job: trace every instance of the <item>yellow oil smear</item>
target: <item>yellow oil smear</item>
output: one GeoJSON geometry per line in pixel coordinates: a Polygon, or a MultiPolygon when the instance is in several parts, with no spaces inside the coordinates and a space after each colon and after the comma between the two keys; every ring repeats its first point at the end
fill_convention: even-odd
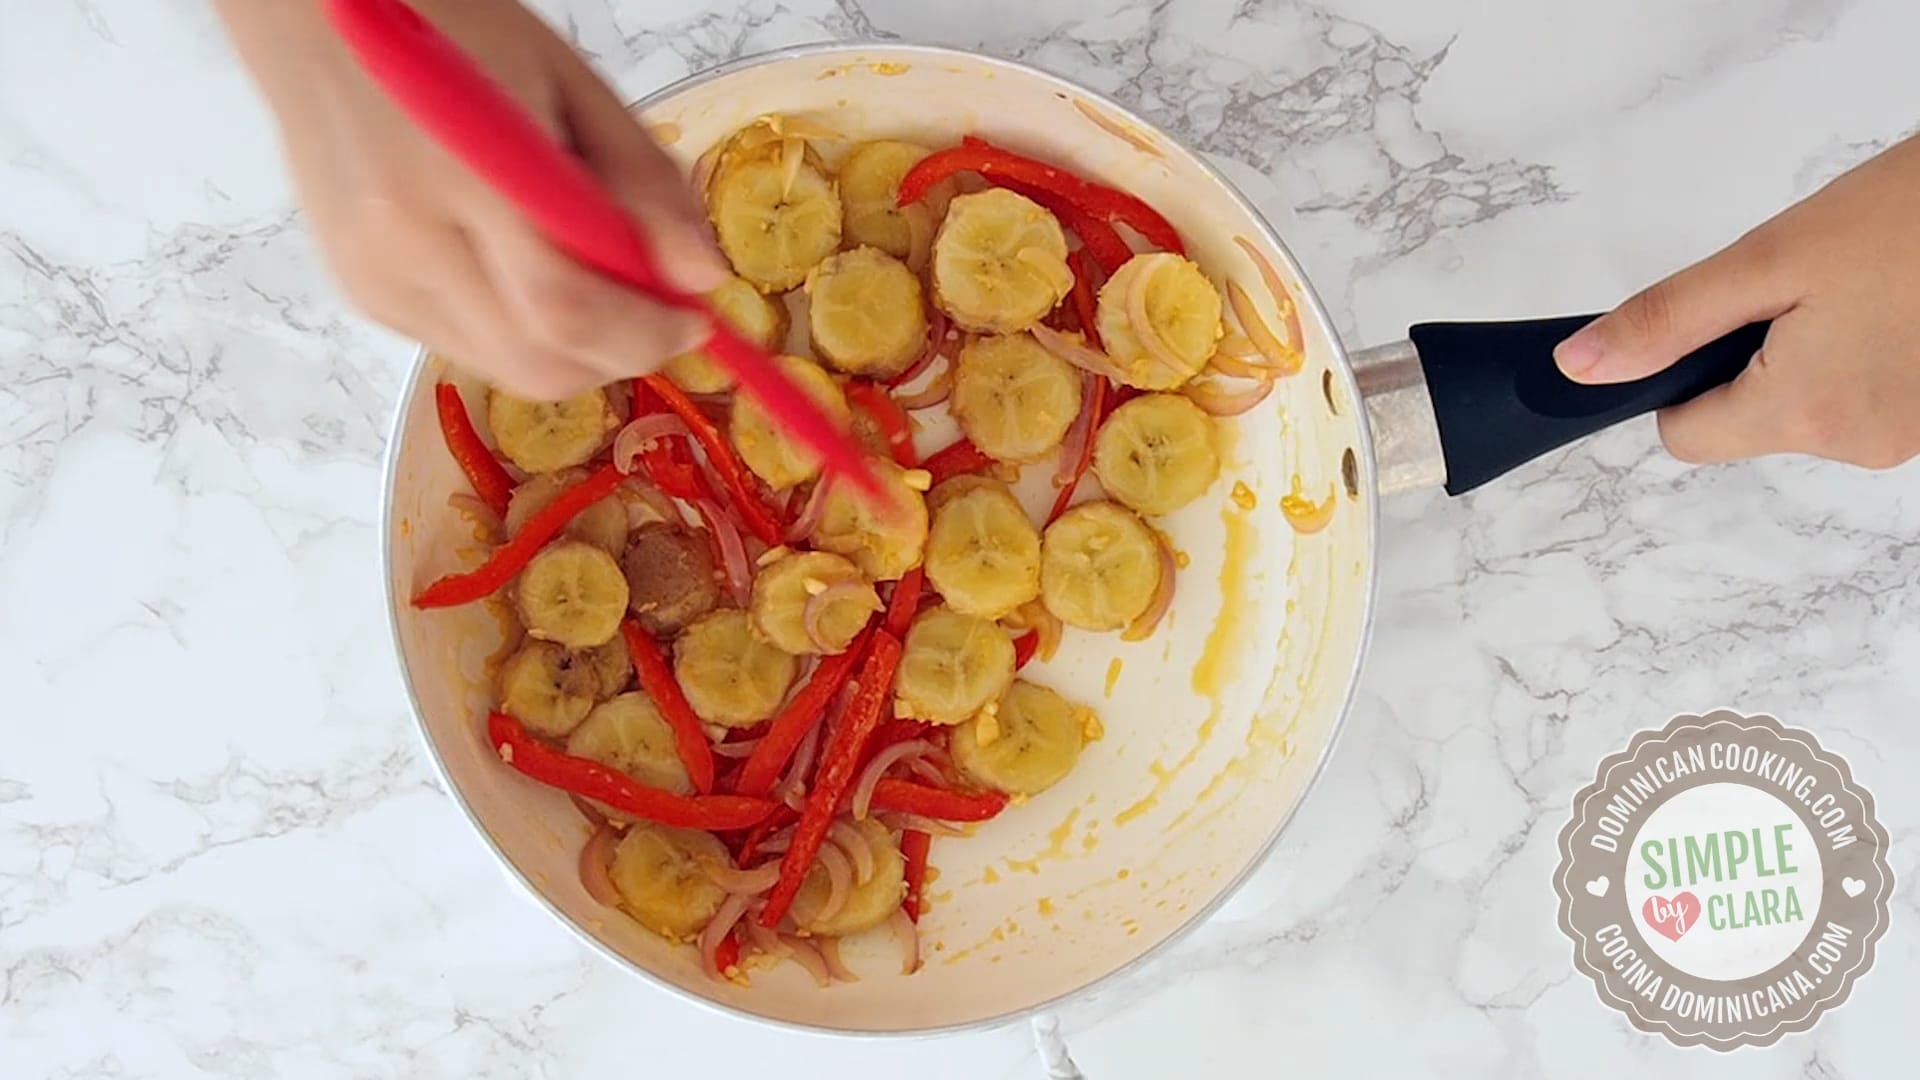
{"type": "Polygon", "coordinates": [[[1187,569],[1191,564],[1191,558],[1189,554],[1183,550],[1177,549],[1172,549],[1172,554],[1177,569],[1187,569]]]}
{"type": "Polygon", "coordinates": [[[876,75],[884,77],[892,77],[906,74],[910,69],[910,65],[898,62],[876,62],[868,65],[869,70],[876,75]]]}
{"type": "Polygon", "coordinates": [[[501,637],[501,645],[482,661],[482,671],[489,684],[497,679],[500,668],[508,657],[519,649],[524,633],[510,604],[502,593],[495,593],[483,600],[483,609],[494,618],[501,637]]]}
{"type": "Polygon", "coordinates": [[[1112,823],[1121,827],[1151,810],[1178,775],[1194,761],[1210,739],[1221,718],[1220,695],[1237,673],[1239,655],[1249,613],[1250,597],[1244,582],[1246,569],[1254,553],[1254,531],[1242,509],[1228,508],[1221,510],[1225,528],[1224,555],[1219,576],[1222,596],[1222,606],[1191,676],[1192,690],[1210,699],[1208,715],[1200,725],[1193,744],[1171,768],[1157,761],[1149,768],[1156,781],[1150,793],[1115,816],[1112,823]]]}
{"type": "Polygon", "coordinates": [[[670,147],[679,141],[683,134],[683,130],[677,123],[669,122],[663,122],[653,125],[649,129],[649,133],[654,142],[663,147],[670,147]]]}
{"type": "Polygon", "coordinates": [[[1040,863],[1067,857],[1066,845],[1081,810],[1076,806],[1049,834],[1049,846],[1029,859],[1006,858],[1005,863],[1010,870],[1019,872],[1040,873],[1040,863]]]}
{"type": "Polygon", "coordinates": [[[1097,126],[1138,150],[1153,157],[1164,157],[1162,150],[1148,137],[1134,130],[1131,126],[1105,115],[1101,110],[1076,97],[1072,103],[1078,111],[1097,126]]]}
{"type": "Polygon", "coordinates": [[[945,905],[953,899],[954,893],[950,890],[934,894],[931,894],[926,897],[927,901],[931,904],[945,905]]]}
{"type": "Polygon", "coordinates": [[[994,884],[1000,882],[1000,876],[992,865],[985,867],[979,882],[986,884],[994,884]]]}
{"type": "Polygon", "coordinates": [[[1256,508],[1258,503],[1255,493],[1242,481],[1236,480],[1231,490],[1231,497],[1234,503],[1242,509],[1250,511],[1256,508]]]}
{"type": "Polygon", "coordinates": [[[410,518],[402,517],[399,522],[398,527],[399,534],[403,539],[410,538],[412,534],[412,524],[410,518]]]}
{"type": "Polygon", "coordinates": [[[957,964],[972,954],[993,945],[1004,943],[1009,935],[1019,933],[1018,924],[1011,919],[1005,924],[994,928],[988,936],[975,943],[956,950],[943,961],[947,965],[957,964]]]}
{"type": "Polygon", "coordinates": [[[1057,909],[1050,897],[1041,897],[1037,904],[1037,910],[1040,915],[1044,917],[1049,917],[1055,914],[1057,909]]]}
{"type": "Polygon", "coordinates": [[[1123,669],[1123,662],[1121,658],[1115,656],[1110,662],[1107,669],[1104,688],[1104,696],[1111,699],[1123,669]]]}

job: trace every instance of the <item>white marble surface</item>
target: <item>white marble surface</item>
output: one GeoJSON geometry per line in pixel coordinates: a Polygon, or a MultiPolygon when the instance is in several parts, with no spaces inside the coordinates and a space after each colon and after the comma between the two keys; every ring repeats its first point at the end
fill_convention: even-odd
{"type": "MultiPolygon", "coordinates": [[[[641,988],[601,963],[506,887],[417,755],[387,644],[376,566],[377,463],[407,350],[350,317],[320,273],[280,175],[268,128],[201,5],[183,0],[35,0],[0,15],[0,686],[0,1077],[672,1075],[1031,1077],[1042,1071],[1024,1027],[927,1043],[846,1043],[735,1026],[641,988]]],[[[1410,496],[1388,507],[1378,639],[1342,750],[1251,894],[1147,970],[1061,1014],[1076,1059],[1098,1080],[1186,1075],[1883,1077],[1911,1073],[1911,1009],[1920,996],[1920,814],[1910,777],[1920,762],[1920,466],[1878,475],[1789,460],[1690,472],[1664,458],[1644,421],[1549,458],[1470,499],[1410,496]],[[1552,845],[1570,794],[1632,729],[1723,702],[1814,727],[1879,795],[1902,882],[1877,965],[1845,1007],[1809,1035],[1730,1057],[1670,1049],[1600,1006],[1553,924],[1552,845]]],[[[1919,10],[1908,0],[1428,0],[1019,2],[548,0],[552,10],[626,90],[637,93],[733,54],[821,38],[880,35],[975,46],[1048,66],[1114,94],[1197,145],[1265,172],[1264,199],[1296,213],[1291,240],[1355,342],[1382,340],[1416,319],[1594,309],[1721,243],[1920,121],[1919,10]]]]}

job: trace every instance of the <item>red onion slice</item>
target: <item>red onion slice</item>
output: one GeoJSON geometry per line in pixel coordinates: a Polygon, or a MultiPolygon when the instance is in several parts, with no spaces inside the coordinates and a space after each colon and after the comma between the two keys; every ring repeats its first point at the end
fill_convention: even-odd
{"type": "Polygon", "coordinates": [[[842,909],[853,887],[853,868],[846,854],[833,844],[824,844],[819,850],[817,862],[826,869],[830,889],[815,919],[823,922],[829,920],[842,909]]]}
{"type": "Polygon", "coordinates": [[[788,949],[787,957],[805,969],[812,975],[817,986],[824,988],[831,985],[832,980],[831,969],[818,949],[811,941],[791,935],[779,935],[782,944],[788,949]]]}
{"type": "Polygon", "coordinates": [[[1273,390],[1275,383],[1272,378],[1261,378],[1248,389],[1236,391],[1224,389],[1215,381],[1202,381],[1191,383],[1182,391],[1202,410],[1216,417],[1228,417],[1244,414],[1265,400],[1273,390]]]}
{"type": "Polygon", "coordinates": [[[923,389],[909,393],[899,393],[894,396],[895,403],[904,410],[911,411],[922,410],[945,402],[952,393],[954,376],[952,368],[949,366],[942,369],[923,389]]]}
{"type": "Polygon", "coordinates": [[[1090,372],[1082,372],[1082,408],[1073,421],[1063,441],[1053,482],[1055,487],[1063,488],[1076,479],[1074,475],[1084,452],[1087,443],[1094,435],[1096,381],[1103,377],[1090,372]]]}
{"type": "Polygon", "coordinates": [[[657,413],[634,419],[624,426],[615,437],[612,450],[612,460],[621,473],[631,474],[637,466],[638,458],[647,445],[662,438],[677,435],[692,435],[683,420],[671,413],[657,413]]]}
{"type": "Polygon", "coordinates": [[[573,804],[583,815],[591,826],[597,829],[608,823],[608,818],[596,807],[578,795],[570,795],[569,797],[573,804]]]}
{"type": "Polygon", "coordinates": [[[906,265],[917,274],[923,272],[928,264],[934,233],[934,225],[930,210],[924,203],[916,203],[900,209],[909,233],[909,249],[905,261],[906,265]]]}
{"type": "Polygon", "coordinates": [[[1260,315],[1250,296],[1235,282],[1229,281],[1226,286],[1228,303],[1244,332],[1270,367],[1282,375],[1297,373],[1302,365],[1303,359],[1299,351],[1280,341],[1260,315]]]}
{"type": "Polygon", "coordinates": [[[757,849],[760,854],[782,854],[790,848],[793,837],[792,828],[777,832],[761,842],[757,849]]]}
{"type": "Polygon", "coordinates": [[[1148,606],[1122,634],[1122,641],[1140,641],[1150,636],[1170,607],[1173,599],[1177,565],[1175,557],[1164,536],[1154,529],[1154,535],[1159,553],[1160,577],[1148,606]]]}
{"type": "Polygon", "coordinates": [[[823,623],[829,608],[835,603],[863,596],[870,601],[867,610],[869,614],[881,610],[882,606],[869,586],[861,581],[842,581],[830,584],[822,591],[809,597],[803,608],[803,624],[810,642],[821,654],[833,654],[844,650],[848,643],[829,641],[823,623]]]}
{"type": "Polygon", "coordinates": [[[710,880],[731,894],[757,895],[771,888],[778,880],[780,866],[777,861],[751,869],[741,869],[712,858],[701,858],[699,862],[702,870],[710,880]]]}
{"type": "Polygon", "coordinates": [[[1063,638],[1064,628],[1060,620],[1039,601],[1030,601],[1019,609],[1028,629],[1038,634],[1038,643],[1035,656],[1043,662],[1053,658],[1063,638]]]}
{"type": "Polygon", "coordinates": [[[900,944],[902,965],[900,973],[910,975],[920,967],[919,928],[902,907],[895,910],[888,920],[888,927],[895,935],[900,944]]]}
{"type": "Polygon", "coordinates": [[[1124,382],[1124,376],[1114,361],[1106,354],[1090,347],[1078,339],[1041,324],[1036,324],[1029,331],[1038,343],[1049,352],[1082,371],[1124,382]]]}
{"type": "Polygon", "coordinates": [[[596,901],[611,908],[620,904],[621,897],[610,876],[610,867],[614,846],[619,835],[608,822],[602,821],[582,848],[579,857],[579,870],[583,885],[588,893],[596,901]]]}
{"type": "Polygon", "coordinates": [[[820,742],[823,724],[817,723],[803,737],[786,772],[774,789],[774,797],[797,809],[797,804],[806,787],[806,781],[820,742]]]}
{"type": "Polygon", "coordinates": [[[1216,353],[1209,361],[1208,367],[1212,370],[1228,377],[1269,380],[1288,373],[1277,368],[1261,363],[1256,363],[1237,356],[1230,355],[1223,350],[1216,353]]]}
{"type": "Polygon", "coordinates": [[[815,939],[815,943],[829,973],[835,981],[850,983],[860,981],[858,975],[844,964],[840,951],[840,942],[838,938],[827,937],[815,939]]]}
{"type": "Polygon", "coordinates": [[[964,837],[972,834],[968,831],[951,824],[916,814],[901,812],[890,812],[877,816],[879,820],[889,828],[898,831],[918,831],[941,837],[964,837]]]}
{"type": "MultiPolygon", "coordinates": [[[[791,955],[791,949],[780,934],[759,925],[757,918],[750,918],[742,924],[745,928],[749,943],[759,952],[777,959],[784,959],[791,955]]],[[[758,915],[759,905],[752,909],[754,914],[758,915]]]]}
{"type": "Polygon", "coordinates": [[[750,602],[752,579],[751,562],[747,554],[743,538],[730,518],[712,500],[702,499],[695,502],[697,511],[717,539],[722,557],[724,573],[729,592],[737,604],[744,607],[750,602]]]}
{"type": "Polygon", "coordinates": [[[872,878],[875,868],[874,852],[865,835],[857,828],[844,821],[836,821],[830,826],[829,840],[847,854],[853,866],[855,886],[863,885],[872,878]]]}
{"type": "Polygon", "coordinates": [[[800,513],[786,531],[785,537],[789,542],[805,540],[811,535],[820,520],[831,480],[823,475],[811,491],[807,500],[800,513]]]}
{"type": "Polygon", "coordinates": [[[712,752],[717,756],[733,759],[749,758],[762,740],[756,738],[729,742],[716,743],[712,747],[712,752]]]}
{"type": "Polygon", "coordinates": [[[717,981],[724,981],[726,977],[717,965],[717,952],[720,945],[745,913],[752,900],[750,896],[743,894],[732,894],[721,904],[714,917],[703,930],[698,940],[698,946],[704,972],[717,981]]]}
{"type": "Polygon", "coordinates": [[[781,149],[782,181],[782,201],[788,199],[805,160],[806,142],[797,136],[788,136],[782,139],[781,149]]]}
{"type": "Polygon", "coordinates": [[[674,525],[682,524],[684,519],[676,503],[667,495],[651,484],[635,476],[629,476],[620,490],[627,507],[629,529],[637,528],[648,520],[657,520],[674,525]],[[648,517],[639,516],[642,509],[648,512],[648,517]]]}
{"type": "Polygon", "coordinates": [[[851,805],[852,816],[857,820],[864,820],[868,815],[874,791],[880,779],[891,766],[901,761],[933,752],[934,746],[925,740],[915,739],[893,744],[878,752],[859,777],[853,790],[851,805]]]}
{"type": "Polygon", "coordinates": [[[1181,374],[1187,371],[1185,363],[1171,348],[1153,324],[1147,309],[1147,295],[1153,278],[1169,266],[1169,261],[1179,256],[1153,256],[1136,271],[1126,295],[1126,310],[1130,329],[1151,358],[1174,374],[1181,374]]]}
{"type": "Polygon", "coordinates": [[[917,777],[935,785],[945,785],[948,781],[948,777],[933,761],[926,757],[920,757],[910,760],[907,764],[908,769],[917,777]]]}

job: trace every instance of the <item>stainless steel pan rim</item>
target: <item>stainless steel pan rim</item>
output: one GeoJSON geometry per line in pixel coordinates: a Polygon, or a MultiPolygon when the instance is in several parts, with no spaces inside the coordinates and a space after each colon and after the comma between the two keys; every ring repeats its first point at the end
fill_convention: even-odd
{"type": "MultiPolygon", "coordinates": [[[[1323,302],[1288,247],[1244,194],[1200,154],[1188,151],[1204,173],[1231,194],[1258,226],[1262,239],[1279,252],[1300,285],[1306,308],[1329,331],[1327,336],[1337,355],[1331,369],[1355,411],[1365,466],[1362,489],[1370,539],[1376,545],[1365,576],[1358,646],[1338,711],[1301,793],[1279,818],[1258,852],[1239,873],[1174,931],[1136,957],[1084,985],[1032,1006],[981,1019],[948,1025],[886,1031],[827,1027],[770,1018],[694,994],[657,977],[608,947],[560,910],[518,869],[483,826],[459,790],[426,727],[425,712],[405,662],[398,610],[409,600],[397,592],[394,579],[394,508],[405,405],[413,400],[431,355],[424,346],[416,348],[412,368],[402,386],[386,449],[379,525],[381,532],[381,564],[389,630],[418,739],[438,781],[474,831],[515,883],[595,954],[663,991],[719,1014],[797,1033],[868,1039],[915,1038],[993,1029],[1038,1014],[1109,986],[1138,971],[1211,918],[1270,857],[1283,831],[1316,787],[1346,727],[1370,642],[1376,605],[1380,524],[1375,471],[1375,435],[1347,354],[1323,302]]],[[[939,59],[985,62],[1032,76],[1106,107],[1133,124],[1154,132],[1161,129],[1118,103],[1067,79],[1023,63],[949,47],[882,41],[854,41],[795,46],[752,55],[689,76],[657,90],[629,106],[630,112],[726,75],[778,61],[858,53],[864,49],[883,49],[939,59]]]]}

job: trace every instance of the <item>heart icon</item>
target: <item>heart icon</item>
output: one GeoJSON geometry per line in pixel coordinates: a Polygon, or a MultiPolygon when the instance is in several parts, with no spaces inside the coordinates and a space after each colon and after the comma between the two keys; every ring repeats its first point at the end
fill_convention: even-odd
{"type": "Polygon", "coordinates": [[[1585,888],[1588,893],[1595,897],[1604,897],[1608,891],[1611,883],[1607,876],[1602,875],[1586,883],[1585,888]]]}
{"type": "Polygon", "coordinates": [[[1866,889],[1866,884],[1863,880],[1849,876],[1844,878],[1841,883],[1844,892],[1850,898],[1857,898],[1866,889]]]}
{"type": "Polygon", "coordinates": [[[1648,926],[1672,940],[1677,942],[1693,925],[1701,909],[1700,901],[1690,892],[1682,892],[1671,898],[1650,895],[1643,904],[1642,917],[1648,926]]]}

